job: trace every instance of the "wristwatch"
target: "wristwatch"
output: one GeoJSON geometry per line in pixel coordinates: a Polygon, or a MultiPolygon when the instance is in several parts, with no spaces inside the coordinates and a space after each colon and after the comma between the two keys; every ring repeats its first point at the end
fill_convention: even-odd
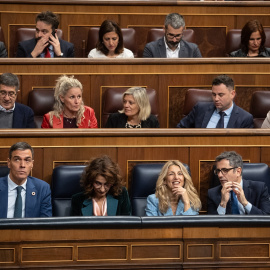
{"type": "Polygon", "coordinates": [[[61,52],[62,53],[58,56],[56,57],[63,57],[63,53],[61,52]]]}

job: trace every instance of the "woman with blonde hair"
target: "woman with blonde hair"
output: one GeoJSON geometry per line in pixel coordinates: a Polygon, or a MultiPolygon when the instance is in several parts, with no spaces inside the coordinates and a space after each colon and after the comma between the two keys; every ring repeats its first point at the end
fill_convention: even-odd
{"type": "Polygon", "coordinates": [[[127,89],[123,95],[123,109],[116,113],[110,115],[108,119],[105,127],[108,128],[160,128],[158,120],[155,116],[151,114],[151,107],[147,93],[145,88],[139,87],[133,87],[128,89],[127,89]]]}
{"type": "Polygon", "coordinates": [[[159,216],[182,215],[198,215],[198,213],[201,208],[201,202],[199,198],[198,194],[194,186],[191,178],[186,168],[180,161],[176,160],[171,160],[166,163],[163,167],[157,181],[156,186],[156,190],[155,194],[149,195],[147,199],[146,214],[148,216],[159,216]]]}
{"type": "Polygon", "coordinates": [[[89,107],[84,105],[82,98],[83,87],[79,80],[75,79],[74,76],[69,77],[63,74],[57,81],[54,94],[54,110],[48,113],[43,116],[42,128],[97,128],[97,121],[94,110],[89,107]]]}

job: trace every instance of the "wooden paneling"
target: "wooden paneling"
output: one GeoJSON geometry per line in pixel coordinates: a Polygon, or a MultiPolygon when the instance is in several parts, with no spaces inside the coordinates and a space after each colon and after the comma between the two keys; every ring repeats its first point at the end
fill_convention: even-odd
{"type": "Polygon", "coordinates": [[[21,83],[18,101],[27,105],[29,92],[34,88],[43,87],[54,87],[57,78],[62,74],[73,75],[83,83],[83,97],[85,105],[92,107],[95,111],[99,128],[101,125],[102,95],[105,90],[110,87],[123,87],[140,86],[156,89],[159,102],[159,121],[162,128],[174,128],[181,119],[186,91],[190,88],[211,89],[212,80],[219,74],[227,74],[232,77],[235,82],[235,88],[237,92],[236,104],[249,112],[252,93],[259,90],[269,91],[270,79],[270,61],[267,59],[216,59],[208,58],[206,59],[132,59],[127,62],[123,60],[117,59],[110,61],[103,59],[96,60],[92,59],[6,59],[0,59],[0,72],[12,72],[18,75],[21,83]]]}
{"type": "Polygon", "coordinates": [[[75,57],[82,57],[84,52],[83,48],[87,39],[87,29],[92,26],[100,25],[106,19],[111,19],[117,21],[122,28],[132,27],[136,29],[139,51],[139,55],[141,55],[146,42],[147,30],[152,27],[162,27],[166,14],[173,12],[177,12],[183,15],[185,19],[187,28],[193,28],[196,34],[196,41],[204,57],[223,57],[224,51],[226,32],[231,29],[237,28],[241,29],[246,22],[251,19],[259,19],[264,26],[269,26],[269,19],[270,7],[269,2],[219,2],[217,3],[209,1],[202,2],[156,1],[90,1],[68,1],[68,4],[61,1],[50,1],[45,3],[33,1],[7,1],[0,3],[0,24],[3,30],[10,57],[13,57],[13,52],[18,44],[14,44],[15,28],[34,24],[36,15],[41,11],[46,10],[51,10],[60,15],[60,23],[59,28],[63,29],[64,39],[74,43],[75,47],[75,57]]]}

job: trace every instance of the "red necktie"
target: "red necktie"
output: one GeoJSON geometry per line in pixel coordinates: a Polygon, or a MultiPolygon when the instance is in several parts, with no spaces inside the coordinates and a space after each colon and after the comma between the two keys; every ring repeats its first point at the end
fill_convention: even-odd
{"type": "Polygon", "coordinates": [[[49,53],[49,49],[50,48],[46,47],[45,52],[45,58],[51,58],[50,51],[49,53]]]}

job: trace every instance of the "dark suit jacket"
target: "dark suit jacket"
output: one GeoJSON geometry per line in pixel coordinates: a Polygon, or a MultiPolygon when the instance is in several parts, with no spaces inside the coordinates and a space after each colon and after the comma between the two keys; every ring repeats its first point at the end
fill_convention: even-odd
{"type": "MultiPolygon", "coordinates": [[[[31,53],[34,49],[36,45],[36,39],[35,38],[28,40],[20,42],[19,41],[16,57],[21,58],[26,57],[30,58],[32,57],[31,53]]],[[[61,39],[59,39],[61,50],[62,54],[63,52],[63,57],[74,57],[74,46],[73,44],[68,42],[61,39]]]]}
{"type": "Polygon", "coordinates": [[[0,58],[6,58],[7,56],[7,52],[5,46],[3,42],[0,42],[0,58]]]}
{"type": "MultiPolygon", "coordinates": [[[[165,58],[167,57],[166,53],[166,49],[164,40],[164,36],[162,38],[147,44],[146,45],[144,49],[143,56],[145,58],[165,58]]],[[[180,48],[178,57],[181,58],[198,58],[202,57],[202,56],[198,47],[196,44],[181,40],[180,43],[180,48]]]]}
{"type": "MultiPolygon", "coordinates": [[[[178,123],[177,126],[179,128],[206,128],[209,121],[212,116],[213,113],[216,108],[213,102],[198,102],[193,108],[191,112],[178,123]]],[[[249,113],[234,104],[234,106],[228,123],[227,128],[253,128],[253,116],[249,113]]]]}
{"type": "MultiPolygon", "coordinates": [[[[263,215],[270,214],[270,199],[267,187],[266,187],[265,183],[256,181],[246,180],[242,179],[243,183],[243,190],[246,198],[248,202],[252,204],[250,215],[263,215]]],[[[222,187],[220,184],[219,186],[212,188],[208,190],[208,214],[218,214],[217,209],[221,201],[221,191],[222,187]]],[[[231,214],[230,202],[228,202],[226,209],[226,214],[231,214]]]]}
{"type": "MultiPolygon", "coordinates": [[[[123,113],[114,113],[110,115],[106,123],[105,129],[106,128],[125,128],[125,127],[127,120],[127,116],[123,113]]],[[[141,122],[142,129],[143,128],[160,128],[158,120],[155,115],[150,115],[149,118],[144,121],[141,122]]]]}
{"type": "MultiPolygon", "coordinates": [[[[52,215],[51,196],[51,192],[49,184],[39,179],[29,176],[27,178],[26,190],[25,213],[25,217],[51,217],[52,215]]],[[[0,218],[7,218],[8,200],[8,177],[6,176],[0,178],[0,218]]]]}
{"type": "MultiPolygon", "coordinates": [[[[126,188],[123,187],[122,192],[119,196],[115,197],[111,195],[107,194],[107,215],[109,216],[124,215],[131,215],[131,206],[128,194],[126,188]]],[[[74,216],[92,216],[93,214],[93,206],[91,197],[89,200],[85,195],[83,191],[72,196],[71,205],[71,215],[74,216]]]]}
{"type": "Polygon", "coordinates": [[[29,107],[25,105],[19,103],[15,103],[15,108],[13,114],[13,123],[12,127],[15,128],[34,128],[36,127],[34,121],[34,115],[33,110],[29,107]]]}

